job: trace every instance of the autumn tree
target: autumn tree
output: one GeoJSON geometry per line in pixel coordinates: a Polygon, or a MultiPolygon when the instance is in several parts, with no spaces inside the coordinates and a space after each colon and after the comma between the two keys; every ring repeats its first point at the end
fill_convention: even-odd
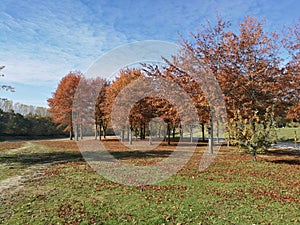
{"type": "Polygon", "coordinates": [[[81,78],[82,78],[82,73],[78,71],[74,71],[76,72],[71,72],[62,78],[56,90],[53,94],[52,97],[47,100],[50,108],[49,109],[53,122],[58,123],[60,127],[65,126],[65,131],[68,131],[70,134],[70,139],[72,140],[73,135],[72,112],[73,102],[76,91],[81,78]]]}
{"type": "MultiPolygon", "coordinates": [[[[132,69],[126,68],[128,69],[124,69],[119,72],[119,76],[113,81],[108,89],[107,88],[105,102],[106,105],[104,110],[108,120],[111,121],[111,114],[113,110],[113,106],[117,104],[116,103],[115,101],[120,92],[131,83],[141,77],[144,76],[141,71],[140,69],[132,69]]],[[[133,124],[128,121],[125,121],[123,118],[124,111],[120,110],[122,111],[115,111],[114,120],[115,121],[113,125],[115,130],[120,132],[121,134],[121,138],[122,142],[125,136],[125,130],[127,130],[128,134],[132,135],[133,125],[133,124]]],[[[126,98],[118,102],[119,103],[124,106],[124,104],[128,104],[127,97],[131,98],[129,97],[131,96],[130,92],[128,95],[124,96],[126,98]]]]}
{"type": "Polygon", "coordinates": [[[100,89],[105,81],[101,77],[93,78],[87,78],[82,76],[79,83],[73,100],[72,111],[72,120],[74,131],[76,141],[83,138],[84,133],[90,133],[89,130],[92,130],[94,125],[95,119],[94,112],[95,114],[95,101],[100,89]]]}
{"type": "Polygon", "coordinates": [[[151,119],[158,117],[162,118],[167,125],[168,137],[168,143],[170,143],[171,128],[175,134],[175,127],[178,126],[178,116],[176,111],[170,102],[164,98],[167,88],[163,88],[163,86],[171,86],[157,82],[156,84],[154,77],[144,74],[141,69],[126,69],[119,72],[120,74],[107,89],[105,95],[103,105],[105,107],[101,107],[101,103],[100,99],[103,99],[103,97],[97,100],[99,101],[97,110],[104,112],[104,119],[110,117],[113,127],[116,131],[120,131],[121,140],[124,140],[125,136],[125,132],[127,129],[127,137],[131,145],[132,141],[132,133],[139,134],[140,139],[145,139],[147,134],[149,134],[149,143],[151,144],[152,139],[151,132],[153,132],[152,128],[150,125],[151,119]],[[157,89],[155,93],[152,90],[157,89]]]}
{"type": "MultiPolygon", "coordinates": [[[[237,110],[239,110],[239,118],[246,120],[253,128],[259,123],[266,127],[265,119],[267,108],[274,110],[275,115],[283,115],[285,112],[285,101],[286,93],[283,88],[285,85],[282,81],[287,78],[282,69],[282,58],[279,51],[280,45],[277,32],[270,33],[263,29],[264,23],[255,18],[246,17],[243,22],[239,24],[239,32],[234,32],[230,27],[230,22],[225,22],[219,17],[216,26],[212,26],[210,23],[197,33],[192,35],[192,41],[182,40],[182,49],[178,55],[174,57],[173,62],[168,62],[173,73],[176,74],[176,79],[187,80],[198,79],[198,82],[206,83],[207,90],[203,90],[207,99],[210,103],[214,101],[219,101],[209,92],[214,93],[214,90],[210,90],[210,81],[206,79],[205,72],[212,73],[220,85],[226,104],[226,108],[228,119],[235,117],[237,110]],[[260,117],[260,123],[256,120],[260,117]]],[[[206,107],[205,98],[200,92],[197,98],[202,101],[202,107],[206,107]]],[[[215,116],[210,109],[211,117],[215,116]]]]}
{"type": "Polygon", "coordinates": [[[298,22],[293,27],[289,27],[284,39],[283,40],[283,44],[286,50],[289,57],[288,62],[284,71],[286,75],[287,79],[283,80],[284,84],[284,90],[286,94],[285,99],[290,104],[287,108],[287,118],[293,120],[300,121],[300,84],[299,86],[300,78],[300,18],[298,22]]]}
{"type": "MultiPolygon", "coordinates": [[[[198,118],[196,121],[189,118],[181,118],[180,122],[173,126],[173,134],[176,126],[178,126],[180,130],[181,139],[183,135],[183,131],[185,127],[189,129],[190,135],[190,139],[192,143],[193,139],[193,131],[194,127],[198,125],[198,120],[201,125],[202,129],[202,139],[204,142],[204,129],[205,123],[207,123],[209,119],[209,110],[208,103],[204,94],[202,90],[194,76],[192,76],[191,71],[186,71],[187,67],[183,67],[183,60],[185,57],[181,51],[176,57],[174,56],[172,61],[164,59],[167,64],[168,65],[161,68],[157,66],[148,65],[144,65],[146,73],[150,76],[155,77],[159,77],[166,80],[166,81],[170,82],[170,87],[172,87],[172,84],[180,87],[185,93],[189,95],[189,98],[196,109],[198,114],[198,118]],[[183,125],[183,120],[185,122],[183,125]]],[[[191,63],[191,61],[188,62],[191,63]]],[[[184,103],[184,101],[181,102],[184,103]]]]}
{"type": "Polygon", "coordinates": [[[109,119],[108,108],[107,110],[108,103],[106,99],[107,95],[107,91],[110,86],[110,83],[107,81],[103,81],[103,84],[102,84],[96,101],[94,114],[95,116],[95,127],[96,125],[95,132],[95,137],[97,140],[98,133],[101,141],[102,132],[103,130],[103,136],[105,139],[106,135],[106,130],[108,125],[109,119]]]}

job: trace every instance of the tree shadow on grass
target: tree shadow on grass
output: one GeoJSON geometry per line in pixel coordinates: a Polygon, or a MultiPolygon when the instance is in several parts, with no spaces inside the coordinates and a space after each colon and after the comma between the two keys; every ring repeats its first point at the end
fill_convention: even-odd
{"type": "MultiPolygon", "coordinates": [[[[14,154],[12,155],[8,154],[4,154],[0,155],[0,164],[4,163],[9,164],[13,163],[17,163],[21,164],[25,166],[29,166],[39,164],[57,163],[76,162],[82,162],[86,160],[99,161],[106,161],[107,151],[106,153],[102,152],[91,152],[87,151],[82,153],[80,152],[62,152],[40,153],[30,153],[14,154]]],[[[117,160],[128,159],[134,160],[135,159],[163,158],[169,157],[174,151],[168,150],[157,150],[141,152],[142,151],[131,151],[125,150],[127,151],[114,151],[110,152],[111,156],[117,160]]],[[[177,157],[184,156],[190,153],[183,151],[176,151],[177,157]]]]}
{"type": "Polygon", "coordinates": [[[299,150],[287,149],[276,149],[274,150],[270,150],[265,153],[267,154],[265,155],[278,157],[278,159],[268,160],[269,162],[277,164],[283,164],[296,165],[300,165],[300,152],[299,150]],[[286,158],[287,155],[290,158],[286,158]]]}
{"type": "Polygon", "coordinates": [[[158,158],[165,158],[170,156],[173,151],[167,151],[169,150],[163,151],[159,151],[155,150],[153,151],[147,151],[143,152],[139,151],[118,151],[110,152],[111,155],[117,159],[137,159],[158,158]]]}
{"type": "Polygon", "coordinates": [[[293,156],[300,157],[300,152],[299,150],[285,149],[278,149],[274,150],[270,150],[266,152],[267,155],[274,156],[293,156]]]}
{"type": "MultiPolygon", "coordinates": [[[[207,140],[203,141],[199,139],[200,140],[196,140],[196,138],[194,138],[193,143],[192,141],[191,143],[189,138],[183,138],[180,143],[180,146],[195,146],[199,147],[208,146],[208,142],[207,140]]],[[[169,145],[167,139],[163,140],[157,138],[153,138],[153,142],[157,141],[161,141],[160,146],[177,146],[180,140],[179,138],[171,138],[170,142],[172,142],[169,145]]],[[[108,138],[106,139],[102,139],[101,141],[105,143],[106,142],[118,142],[122,144],[124,143],[119,140],[121,139],[115,138],[108,138]]],[[[141,140],[140,139],[136,140],[135,139],[132,141],[137,143],[141,141],[141,140]]],[[[149,138],[142,140],[143,141],[149,141],[149,138]]],[[[129,141],[126,139],[123,141],[127,143],[129,141]]]]}
{"type": "Polygon", "coordinates": [[[282,159],[280,160],[273,160],[270,162],[277,164],[283,164],[296,165],[300,165],[300,160],[294,159],[282,159]]]}
{"type": "Polygon", "coordinates": [[[49,153],[27,153],[8,155],[10,154],[4,154],[0,155],[0,163],[9,163],[7,164],[15,163],[19,163],[25,165],[25,166],[39,164],[44,164],[58,162],[77,162],[84,161],[84,160],[80,152],[53,152],[49,153]]]}

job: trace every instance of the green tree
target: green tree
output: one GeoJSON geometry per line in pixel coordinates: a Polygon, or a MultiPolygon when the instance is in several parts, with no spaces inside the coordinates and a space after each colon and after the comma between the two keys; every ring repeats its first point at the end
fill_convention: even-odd
{"type": "Polygon", "coordinates": [[[257,153],[265,153],[267,150],[276,139],[277,137],[275,128],[274,115],[273,111],[270,106],[266,111],[266,113],[262,116],[264,117],[258,116],[258,110],[252,115],[251,119],[246,119],[242,117],[240,110],[237,110],[232,118],[228,121],[227,132],[227,137],[233,145],[237,145],[241,148],[245,150],[253,155],[253,158],[256,162],[256,157],[257,153]]]}

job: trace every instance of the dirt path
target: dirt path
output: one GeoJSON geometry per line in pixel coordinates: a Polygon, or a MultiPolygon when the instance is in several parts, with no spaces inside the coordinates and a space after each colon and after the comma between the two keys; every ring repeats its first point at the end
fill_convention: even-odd
{"type": "MultiPolygon", "coordinates": [[[[0,198],[4,199],[5,195],[13,193],[22,189],[27,181],[37,180],[42,178],[44,174],[45,169],[49,166],[53,164],[62,163],[57,161],[53,161],[55,162],[47,163],[42,163],[33,165],[25,169],[21,170],[20,169],[20,174],[10,177],[0,181],[0,198]]],[[[27,141],[22,147],[11,149],[5,150],[5,154],[11,155],[9,154],[16,154],[34,146],[32,143],[36,141],[27,141]]]]}
{"type": "Polygon", "coordinates": [[[43,177],[45,169],[53,163],[48,163],[44,164],[36,165],[30,167],[23,171],[21,175],[18,175],[4,179],[5,180],[0,181],[0,197],[4,197],[5,195],[13,193],[23,188],[25,183],[28,181],[37,180],[43,177]]]}

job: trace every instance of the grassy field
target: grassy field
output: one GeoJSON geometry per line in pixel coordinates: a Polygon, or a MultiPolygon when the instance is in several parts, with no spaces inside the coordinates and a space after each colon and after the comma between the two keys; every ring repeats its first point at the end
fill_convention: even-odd
{"type": "Polygon", "coordinates": [[[288,140],[290,141],[294,141],[294,133],[296,130],[297,140],[299,143],[300,141],[300,126],[298,127],[293,127],[277,128],[277,132],[278,140],[280,141],[284,141],[288,140]]]}
{"type": "MultiPolygon", "coordinates": [[[[267,155],[259,156],[257,162],[253,162],[251,156],[242,154],[232,148],[222,147],[217,157],[207,170],[198,172],[199,161],[206,147],[200,144],[188,164],[172,177],[158,184],[138,187],[121,185],[107,180],[98,174],[83,160],[75,142],[69,141],[36,141],[30,142],[0,143],[0,162],[1,168],[0,181],[21,174],[31,168],[46,163],[50,163],[43,171],[43,175],[37,178],[24,181],[22,188],[17,191],[7,190],[1,193],[0,216],[0,223],[7,224],[300,224],[300,158],[299,151],[285,150],[271,150],[267,155]]],[[[153,158],[160,160],[162,151],[174,151],[174,146],[163,145],[152,152],[152,158],[147,153],[133,152],[125,149],[123,154],[115,155],[118,159],[130,164],[147,164],[153,163],[153,158]],[[158,149],[160,154],[155,155],[158,149]]],[[[121,149],[121,144],[115,141],[104,143],[115,150],[121,149]]]]}

